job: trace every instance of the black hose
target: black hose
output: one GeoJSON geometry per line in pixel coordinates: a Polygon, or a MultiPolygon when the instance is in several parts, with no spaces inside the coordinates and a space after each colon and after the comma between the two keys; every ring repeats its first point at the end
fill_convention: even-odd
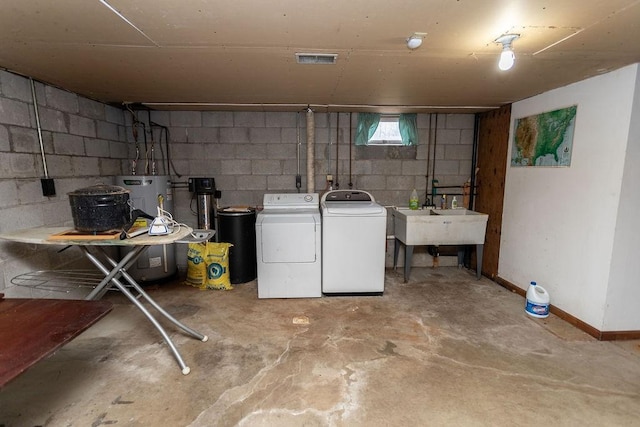
{"type": "Polygon", "coordinates": [[[435,178],[436,155],[437,145],[438,118],[438,112],[435,115],[435,121],[434,119],[435,125],[433,131],[433,152],[432,175],[432,186],[431,190],[432,196],[432,204],[436,206],[436,201],[437,189],[434,185],[437,181],[435,178]]]}
{"type": "Polygon", "coordinates": [[[349,142],[348,140],[349,146],[349,184],[348,182],[349,189],[353,189],[352,174],[352,168],[353,162],[352,149],[353,143],[354,145],[352,138],[352,112],[350,112],[349,115],[349,142]]]}
{"type": "Polygon", "coordinates": [[[143,129],[144,150],[145,163],[144,170],[144,174],[147,175],[148,173],[147,154],[148,146],[147,148],[147,143],[146,126],[144,122],[138,121],[137,118],[135,124],[142,127],[143,129]]]}
{"type": "Polygon", "coordinates": [[[340,114],[341,113],[337,112],[336,137],[336,157],[335,161],[336,165],[335,182],[334,180],[335,185],[335,189],[339,189],[339,135],[339,129],[340,124],[339,119],[340,114]]]}
{"type": "Polygon", "coordinates": [[[169,129],[165,127],[165,140],[167,151],[167,158],[168,164],[170,164],[171,168],[176,176],[179,178],[183,176],[179,173],[178,173],[173,162],[173,161],[170,156],[169,140],[170,138],[169,133],[169,129]]]}
{"type": "Polygon", "coordinates": [[[296,151],[297,171],[295,179],[296,181],[295,183],[298,194],[301,190],[301,184],[300,163],[300,148],[301,150],[300,141],[300,130],[299,126],[300,118],[300,112],[296,112],[296,151]]]}
{"type": "Polygon", "coordinates": [[[479,142],[479,121],[480,116],[476,113],[474,117],[474,126],[473,147],[472,151],[471,174],[470,188],[469,203],[469,209],[473,209],[475,201],[476,178],[477,158],[477,153],[479,142]]]}
{"type": "Polygon", "coordinates": [[[433,141],[434,145],[433,151],[434,153],[434,158],[432,168],[432,176],[434,180],[435,178],[435,168],[436,160],[437,140],[438,120],[438,113],[436,113],[435,116],[435,128],[433,133],[434,137],[433,141]]]}
{"type": "MultiPolygon", "coordinates": [[[[162,147],[162,141],[163,129],[160,129],[159,143],[160,153],[162,157],[163,158],[161,159],[166,160],[166,158],[164,150],[162,147]]],[[[165,175],[169,175],[169,172],[167,166],[169,165],[165,165],[163,160],[163,170],[163,171],[165,175]]],[[[151,131],[153,135],[153,127],[151,131]]]]}
{"type": "MultiPolygon", "coordinates": [[[[179,179],[182,175],[178,173],[173,162],[170,157],[169,138],[169,131],[168,127],[159,124],[154,122],[150,122],[150,126],[160,127],[163,131],[165,136],[165,144],[167,153],[166,154],[166,164],[167,162],[166,170],[167,174],[170,175],[172,168],[174,173],[179,179]]],[[[160,140],[160,147],[162,140],[162,134],[160,140]]]]}
{"type": "Polygon", "coordinates": [[[168,158],[168,144],[167,147],[167,154],[165,157],[165,153],[162,147],[162,137],[165,131],[166,131],[166,127],[157,123],[152,121],[149,112],[149,122],[150,130],[152,137],[153,142],[153,128],[156,127],[160,128],[160,133],[158,143],[162,157],[166,161],[166,165],[163,164],[164,173],[167,175],[170,175],[169,165],[168,158]]]}
{"type": "Polygon", "coordinates": [[[429,172],[431,152],[431,127],[432,115],[430,112],[429,117],[428,137],[427,142],[427,156],[426,173],[425,180],[426,178],[425,195],[425,206],[429,205],[428,200],[429,202],[429,172]]]}

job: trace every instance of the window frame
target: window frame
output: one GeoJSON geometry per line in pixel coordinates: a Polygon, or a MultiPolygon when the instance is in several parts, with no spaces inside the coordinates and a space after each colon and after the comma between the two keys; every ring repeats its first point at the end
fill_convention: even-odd
{"type": "Polygon", "coordinates": [[[380,114],[380,118],[378,128],[372,137],[372,138],[367,141],[367,146],[403,146],[402,138],[400,132],[399,122],[400,118],[400,114],[380,114]],[[397,130],[397,139],[373,139],[376,135],[380,129],[380,123],[384,123],[395,123],[397,130]]]}

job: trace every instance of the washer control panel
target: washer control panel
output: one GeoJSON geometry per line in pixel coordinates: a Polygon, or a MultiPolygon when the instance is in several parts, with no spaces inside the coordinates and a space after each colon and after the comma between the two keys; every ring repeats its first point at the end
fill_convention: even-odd
{"type": "Polygon", "coordinates": [[[373,196],[369,193],[365,191],[357,190],[335,190],[327,193],[323,196],[323,201],[330,202],[355,202],[370,201],[374,201],[373,196]]]}

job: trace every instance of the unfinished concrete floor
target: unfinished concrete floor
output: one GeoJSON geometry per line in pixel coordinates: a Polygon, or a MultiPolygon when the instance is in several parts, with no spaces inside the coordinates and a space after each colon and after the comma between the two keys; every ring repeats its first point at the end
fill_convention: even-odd
{"type": "Polygon", "coordinates": [[[257,300],[256,282],[238,285],[231,291],[202,291],[179,284],[150,288],[151,295],[184,323],[210,336],[206,344],[167,327],[192,371],[184,377],[164,342],[143,315],[118,293],[107,296],[116,304],[112,313],[68,345],[0,390],[0,425],[11,426],[387,426],[492,425],[509,426],[568,425],[572,426],[637,425],[640,421],[640,347],[638,342],[599,342],[557,318],[535,319],[525,315],[523,298],[484,278],[477,282],[473,272],[450,267],[413,269],[410,283],[404,285],[400,272],[388,271],[384,297],[329,297],[313,299],[257,300]],[[309,324],[294,324],[293,318],[307,316],[309,324]]]}

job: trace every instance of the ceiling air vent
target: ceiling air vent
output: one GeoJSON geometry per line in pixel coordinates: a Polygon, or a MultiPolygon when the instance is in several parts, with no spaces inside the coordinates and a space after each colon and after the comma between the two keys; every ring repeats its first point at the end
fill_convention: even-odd
{"type": "Polygon", "coordinates": [[[297,63],[302,64],[335,64],[337,59],[338,54],[325,54],[303,53],[295,53],[296,57],[297,63]]]}

